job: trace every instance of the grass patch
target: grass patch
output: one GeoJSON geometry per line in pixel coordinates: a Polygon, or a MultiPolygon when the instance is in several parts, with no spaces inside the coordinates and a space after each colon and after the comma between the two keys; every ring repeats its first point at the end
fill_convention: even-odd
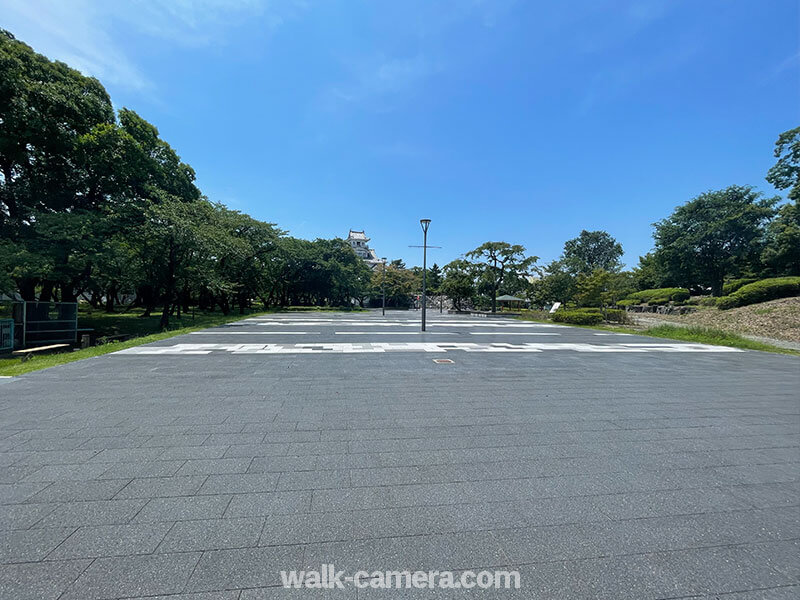
{"type": "Polygon", "coordinates": [[[98,337],[124,335],[134,336],[131,339],[98,344],[89,348],[32,357],[23,363],[22,357],[0,358],[0,375],[13,376],[97,356],[211,327],[241,320],[253,316],[285,312],[333,312],[337,311],[352,312],[367,311],[358,307],[311,307],[304,306],[277,308],[240,315],[237,311],[227,315],[217,312],[183,313],[181,320],[171,316],[169,330],[159,331],[160,312],[154,312],[150,317],[142,317],[143,310],[136,309],[123,313],[109,313],[81,308],[79,315],[79,328],[92,328],[98,337]]]}
{"type": "Polygon", "coordinates": [[[537,322],[550,322],[550,313],[547,311],[532,310],[526,309],[522,309],[519,314],[516,318],[522,320],[532,321],[537,322]]]}
{"type": "Polygon", "coordinates": [[[795,355],[800,355],[800,352],[749,339],[739,335],[714,329],[702,327],[683,327],[671,325],[660,325],[644,330],[641,334],[650,336],[690,342],[733,347],[737,348],[795,355]]]}
{"type": "MultiPolygon", "coordinates": [[[[670,339],[689,342],[723,346],[800,356],[800,352],[749,339],[737,334],[709,328],[695,326],[691,327],[685,327],[670,325],[659,325],[646,329],[622,326],[616,324],[582,325],[570,324],[566,326],[620,333],[624,333],[670,339]]],[[[552,322],[548,314],[537,311],[531,311],[530,313],[521,315],[517,319],[538,322],[552,322]]]]}
{"type": "Polygon", "coordinates": [[[194,320],[190,315],[184,315],[181,320],[172,319],[170,329],[163,332],[157,332],[160,316],[140,317],[141,312],[133,312],[123,314],[85,313],[79,314],[79,327],[93,327],[99,335],[134,335],[133,339],[96,345],[89,348],[32,357],[23,363],[22,357],[0,358],[0,375],[12,376],[97,356],[143,344],[161,340],[193,331],[240,320],[252,316],[265,313],[252,313],[248,315],[212,313],[196,314],[194,320]]]}
{"type": "MultiPolygon", "coordinates": [[[[271,313],[294,312],[369,312],[368,309],[355,306],[287,306],[268,309],[268,310],[264,312],[271,313]]],[[[388,310],[391,307],[387,307],[388,310]]]]}

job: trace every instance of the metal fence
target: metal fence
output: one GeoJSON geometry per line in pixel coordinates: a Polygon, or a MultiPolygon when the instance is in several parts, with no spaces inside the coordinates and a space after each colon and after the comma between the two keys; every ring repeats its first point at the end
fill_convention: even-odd
{"type": "Polygon", "coordinates": [[[13,350],[14,346],[14,323],[13,319],[0,319],[0,352],[13,350]]]}
{"type": "Polygon", "coordinates": [[[75,343],[77,335],[77,326],[78,306],[76,302],[19,302],[14,304],[13,308],[15,325],[18,329],[18,342],[23,348],[33,345],[59,343],[75,343]]]}

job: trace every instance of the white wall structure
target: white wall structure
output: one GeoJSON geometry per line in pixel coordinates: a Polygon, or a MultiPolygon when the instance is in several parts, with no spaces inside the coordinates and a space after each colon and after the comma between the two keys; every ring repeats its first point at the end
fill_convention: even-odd
{"type": "Polygon", "coordinates": [[[374,250],[367,245],[371,238],[366,237],[365,231],[358,231],[350,229],[348,234],[347,241],[351,246],[357,255],[368,264],[374,270],[381,262],[374,250]]]}

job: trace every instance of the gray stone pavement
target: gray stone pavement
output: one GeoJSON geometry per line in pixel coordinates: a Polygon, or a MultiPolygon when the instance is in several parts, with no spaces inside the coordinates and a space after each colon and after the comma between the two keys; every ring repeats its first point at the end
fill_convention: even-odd
{"type": "Polygon", "coordinates": [[[286,314],[254,319],[141,347],[161,354],[116,353],[6,380],[0,390],[0,598],[12,600],[138,598],[185,600],[432,598],[663,598],[784,599],[800,597],[800,360],[795,357],[709,348],[588,330],[430,313],[429,333],[417,332],[418,311],[390,314],[286,314]],[[318,568],[326,562],[341,570],[519,570],[520,590],[286,590],[280,587],[279,570],[318,568]]]}

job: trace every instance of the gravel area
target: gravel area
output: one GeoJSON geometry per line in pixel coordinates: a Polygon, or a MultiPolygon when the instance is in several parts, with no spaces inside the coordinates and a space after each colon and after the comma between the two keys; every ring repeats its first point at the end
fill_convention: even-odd
{"type": "Polygon", "coordinates": [[[766,341],[781,341],[794,343],[790,347],[799,347],[800,341],[800,297],[792,297],[766,302],[724,311],[713,308],[701,307],[695,312],[684,315],[662,315],[653,313],[631,314],[639,325],[649,326],[666,323],[691,326],[703,326],[732,332],[766,341]]]}

